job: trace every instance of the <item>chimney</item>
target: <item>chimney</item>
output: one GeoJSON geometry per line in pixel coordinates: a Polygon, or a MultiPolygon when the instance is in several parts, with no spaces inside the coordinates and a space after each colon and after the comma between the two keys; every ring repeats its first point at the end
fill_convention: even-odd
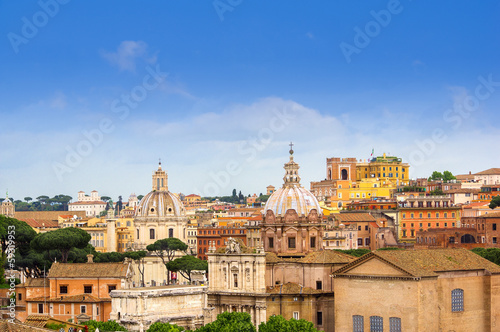
{"type": "Polygon", "coordinates": [[[471,175],[471,171],[469,171],[469,175],[471,175]]]}
{"type": "Polygon", "coordinates": [[[87,263],[94,263],[93,261],[93,257],[95,257],[91,254],[88,254],[87,257],[88,260],[87,263]]]}

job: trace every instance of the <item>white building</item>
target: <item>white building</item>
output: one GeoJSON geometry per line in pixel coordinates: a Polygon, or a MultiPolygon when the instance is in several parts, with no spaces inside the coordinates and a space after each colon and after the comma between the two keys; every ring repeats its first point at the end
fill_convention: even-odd
{"type": "Polygon", "coordinates": [[[102,201],[96,190],[93,190],[90,195],[86,195],[83,191],[78,192],[78,201],[69,204],[68,209],[70,211],[85,211],[87,217],[95,217],[99,216],[102,211],[105,211],[106,207],[106,202],[102,201]]]}
{"type": "Polygon", "coordinates": [[[474,180],[483,184],[488,185],[500,184],[500,168],[490,168],[490,169],[480,172],[474,174],[474,180]]]}

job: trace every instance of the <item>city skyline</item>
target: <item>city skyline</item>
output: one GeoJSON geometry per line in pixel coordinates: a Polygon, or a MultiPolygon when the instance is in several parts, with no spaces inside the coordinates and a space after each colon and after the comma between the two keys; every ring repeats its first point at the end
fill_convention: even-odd
{"type": "Polygon", "coordinates": [[[96,190],[112,198],[150,192],[150,177],[160,157],[168,174],[170,191],[188,194],[227,195],[235,188],[247,194],[264,192],[267,185],[281,186],[290,141],[294,141],[295,161],[299,163],[302,186],[326,178],[325,159],[331,157],[368,159],[374,148],[374,156],[390,153],[410,164],[410,178],[427,177],[435,170],[449,170],[454,174],[475,173],[500,165],[500,156],[490,151],[492,143],[500,138],[500,129],[493,122],[500,102],[499,37],[500,3],[443,2],[430,4],[408,1],[380,1],[362,4],[321,2],[300,6],[296,4],[235,1],[223,8],[217,2],[152,2],[147,5],[130,2],[77,2],[53,0],[27,3],[7,2],[0,4],[1,31],[0,66],[1,74],[0,197],[9,189],[9,195],[18,199],[25,196],[67,194],[76,199],[76,192],[96,190]]]}

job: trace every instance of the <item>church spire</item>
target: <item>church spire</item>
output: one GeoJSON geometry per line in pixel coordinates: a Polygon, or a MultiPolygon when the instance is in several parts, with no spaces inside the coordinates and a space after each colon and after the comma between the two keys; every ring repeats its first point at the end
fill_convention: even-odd
{"type": "Polygon", "coordinates": [[[290,161],[284,165],[285,173],[284,179],[284,183],[283,187],[292,186],[300,186],[300,177],[298,174],[298,170],[300,167],[293,159],[293,144],[294,143],[290,142],[290,151],[289,149],[290,157],[290,161]]]}

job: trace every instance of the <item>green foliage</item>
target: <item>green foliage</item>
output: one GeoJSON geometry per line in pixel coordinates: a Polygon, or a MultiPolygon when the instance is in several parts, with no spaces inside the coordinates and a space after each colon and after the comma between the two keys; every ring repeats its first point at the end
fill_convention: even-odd
{"type": "Polygon", "coordinates": [[[72,248],[76,248],[83,249],[87,247],[88,243],[91,239],[91,235],[80,228],[70,227],[68,228],[64,228],[39,234],[31,241],[31,248],[37,251],[41,251],[60,250],[61,254],[61,260],[64,264],[67,262],[69,253],[72,248]]]}
{"type": "Polygon", "coordinates": [[[65,328],[66,326],[66,324],[49,323],[48,323],[43,327],[54,330],[58,330],[62,328],[65,328]]]}
{"type": "Polygon", "coordinates": [[[180,257],[171,261],[166,264],[166,268],[170,271],[175,272],[180,272],[182,276],[191,281],[191,277],[190,273],[194,270],[201,270],[208,271],[208,262],[197,258],[193,256],[189,255],[184,256],[180,257]]]}
{"type": "Polygon", "coordinates": [[[393,247],[383,247],[385,248],[381,248],[377,249],[377,251],[390,250],[404,250],[403,248],[393,247]]]}
{"type": "Polygon", "coordinates": [[[495,196],[495,198],[494,196],[490,202],[489,207],[490,209],[494,209],[499,206],[500,206],[500,196],[495,196]]]}
{"type": "Polygon", "coordinates": [[[185,331],[185,329],[175,324],[157,322],[153,324],[152,324],[146,332],[178,332],[185,331]]]}
{"type": "Polygon", "coordinates": [[[441,188],[436,188],[436,189],[431,191],[430,194],[431,195],[437,196],[440,195],[445,195],[445,194],[442,190],[441,188]]]}
{"type": "Polygon", "coordinates": [[[492,262],[498,265],[500,265],[500,249],[498,248],[475,248],[471,250],[471,251],[492,262]]]}
{"type": "Polygon", "coordinates": [[[217,320],[202,327],[196,330],[196,332],[256,332],[256,328],[253,326],[251,317],[248,313],[240,312],[225,312],[217,315],[217,320]]]}
{"type": "Polygon", "coordinates": [[[161,258],[164,264],[166,264],[165,257],[167,261],[171,261],[175,255],[175,252],[178,251],[186,252],[189,246],[177,238],[167,238],[158,240],[154,243],[147,246],[146,249],[161,258]]]}
{"type": "Polygon", "coordinates": [[[348,254],[355,257],[360,257],[370,252],[372,252],[368,249],[347,249],[349,250],[334,249],[336,250],[343,253],[348,254]]]}
{"type": "Polygon", "coordinates": [[[72,197],[64,194],[60,194],[50,198],[49,196],[43,195],[37,197],[35,202],[31,197],[24,197],[24,202],[20,200],[14,200],[13,202],[15,206],[16,211],[68,211],[68,204],[72,199],[72,197]]]}
{"type": "Polygon", "coordinates": [[[98,328],[100,332],[101,331],[127,331],[126,328],[120,325],[115,321],[111,320],[104,322],[92,320],[85,322],[85,325],[88,326],[88,331],[90,332],[94,332],[98,328]]]}
{"type": "Polygon", "coordinates": [[[278,315],[276,316],[271,316],[267,322],[262,322],[259,326],[259,332],[318,332],[313,323],[303,319],[297,320],[295,319],[285,320],[282,316],[278,315]]]}
{"type": "Polygon", "coordinates": [[[451,173],[452,172],[446,170],[442,173],[437,171],[434,171],[428,180],[430,181],[435,180],[442,180],[446,182],[457,178],[451,173]]]}
{"type": "Polygon", "coordinates": [[[255,200],[258,202],[267,202],[268,199],[270,195],[261,195],[255,200]]]}

